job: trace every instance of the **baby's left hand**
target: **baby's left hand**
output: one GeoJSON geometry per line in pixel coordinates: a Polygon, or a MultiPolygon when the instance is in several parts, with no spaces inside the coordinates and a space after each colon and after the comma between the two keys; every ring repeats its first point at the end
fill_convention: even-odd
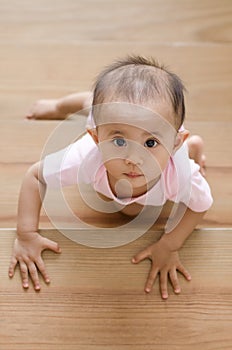
{"type": "Polygon", "coordinates": [[[183,266],[179,258],[179,255],[177,251],[172,252],[165,243],[164,239],[161,238],[159,241],[149,246],[144,250],[137,254],[132,260],[133,263],[138,263],[146,259],[151,259],[151,268],[145,286],[145,290],[148,294],[151,290],[158,274],[160,275],[160,289],[161,295],[163,299],[168,299],[168,287],[167,289],[168,281],[169,277],[173,288],[174,292],[178,294],[181,292],[180,286],[177,274],[177,270],[189,281],[191,280],[191,276],[187,270],[183,266]]]}

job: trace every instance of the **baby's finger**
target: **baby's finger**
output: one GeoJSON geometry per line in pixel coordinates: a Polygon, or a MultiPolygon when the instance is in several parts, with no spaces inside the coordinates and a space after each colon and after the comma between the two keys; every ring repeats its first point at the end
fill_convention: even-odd
{"type": "Polygon", "coordinates": [[[14,275],[15,269],[18,262],[16,258],[14,257],[11,258],[9,269],[8,272],[9,277],[11,277],[11,279],[14,275]]]}
{"type": "Polygon", "coordinates": [[[40,289],[40,285],[37,269],[34,263],[35,262],[30,262],[28,266],[29,271],[30,275],[31,278],[34,285],[34,289],[37,291],[41,290],[40,289]]]}
{"type": "Polygon", "coordinates": [[[48,273],[47,273],[45,265],[43,259],[40,257],[36,262],[37,267],[44,279],[46,283],[50,283],[50,279],[48,273]]]}
{"type": "Polygon", "coordinates": [[[146,259],[146,258],[150,258],[150,254],[148,250],[146,249],[140,252],[132,258],[132,262],[134,263],[138,263],[146,259]]]}
{"type": "Polygon", "coordinates": [[[148,276],[145,287],[145,291],[148,293],[151,292],[153,286],[157,277],[159,270],[157,268],[151,267],[151,269],[148,276]]]}
{"type": "Polygon", "coordinates": [[[191,276],[189,272],[187,272],[189,271],[185,269],[183,265],[180,264],[177,269],[178,269],[179,272],[189,281],[191,280],[191,276]]]}
{"type": "Polygon", "coordinates": [[[26,114],[25,117],[27,119],[35,119],[34,114],[31,112],[30,112],[26,114]]]}
{"type": "Polygon", "coordinates": [[[172,285],[175,293],[177,293],[177,294],[181,292],[181,290],[178,278],[176,269],[172,269],[169,273],[169,275],[171,282],[172,285]]]}
{"type": "Polygon", "coordinates": [[[28,276],[28,269],[26,263],[22,261],[19,261],[21,275],[23,288],[27,288],[29,287],[28,276]]]}
{"type": "Polygon", "coordinates": [[[48,249],[54,251],[56,253],[61,253],[61,250],[58,244],[58,243],[55,242],[46,238],[44,238],[43,241],[43,250],[48,249]]]}
{"type": "Polygon", "coordinates": [[[28,111],[25,116],[27,119],[35,119],[35,111],[34,113],[35,107],[35,105],[36,104],[32,105],[30,109],[28,111]]]}
{"type": "Polygon", "coordinates": [[[163,299],[167,299],[168,297],[168,293],[167,284],[168,280],[167,275],[168,277],[166,270],[165,272],[161,272],[160,275],[160,289],[161,295],[163,299]]]}

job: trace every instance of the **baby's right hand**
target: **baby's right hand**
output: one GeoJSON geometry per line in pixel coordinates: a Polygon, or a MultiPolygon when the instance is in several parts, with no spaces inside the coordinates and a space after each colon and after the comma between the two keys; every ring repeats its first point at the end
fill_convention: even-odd
{"type": "Polygon", "coordinates": [[[45,265],[43,260],[41,254],[45,249],[51,250],[57,253],[61,253],[61,250],[56,242],[50,240],[42,236],[37,232],[28,232],[26,238],[21,238],[17,237],[14,242],[13,251],[9,268],[9,277],[13,277],[15,270],[17,264],[19,263],[20,270],[22,279],[22,285],[25,289],[29,287],[29,275],[30,275],[36,291],[39,291],[41,287],[40,286],[38,271],[41,273],[46,283],[50,283],[50,279],[47,273],[45,265]]]}
{"type": "Polygon", "coordinates": [[[43,99],[35,102],[32,106],[29,111],[26,115],[26,118],[32,120],[30,119],[45,120],[51,120],[64,119],[64,115],[61,112],[58,107],[58,100],[56,99],[43,99]]]}

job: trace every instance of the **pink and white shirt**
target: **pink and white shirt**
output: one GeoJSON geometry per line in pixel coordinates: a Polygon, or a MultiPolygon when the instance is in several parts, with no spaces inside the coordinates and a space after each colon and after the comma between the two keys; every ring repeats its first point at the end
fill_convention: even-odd
{"type": "Polygon", "coordinates": [[[188,154],[187,144],[185,143],[172,155],[158,182],[146,193],[138,197],[120,199],[115,196],[112,191],[109,184],[106,169],[103,163],[100,151],[89,134],[85,134],[82,138],[62,150],[45,157],[44,162],[43,175],[47,186],[54,188],[58,188],[82,183],[91,184],[95,191],[100,193],[122,205],[128,205],[135,202],[143,205],[162,206],[168,200],[178,203],[182,202],[193,211],[198,212],[206,211],[211,206],[213,201],[208,183],[199,171],[199,166],[194,161],[189,159],[188,154]]]}

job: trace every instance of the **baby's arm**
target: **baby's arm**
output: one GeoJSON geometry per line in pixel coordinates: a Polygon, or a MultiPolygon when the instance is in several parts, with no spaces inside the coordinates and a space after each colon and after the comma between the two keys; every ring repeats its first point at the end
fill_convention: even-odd
{"type": "Polygon", "coordinates": [[[191,280],[191,277],[189,273],[182,264],[179,258],[178,250],[181,248],[196,226],[201,220],[205,213],[206,212],[195,212],[186,207],[185,213],[177,226],[170,232],[163,235],[160,240],[139,253],[132,259],[132,263],[138,263],[147,258],[151,260],[152,265],[149,273],[145,287],[145,292],[150,292],[158,274],[160,275],[160,289],[163,300],[168,298],[168,291],[167,286],[169,277],[175,293],[180,293],[181,290],[177,274],[177,270],[184,275],[187,280],[191,280]]]}
{"type": "Polygon", "coordinates": [[[93,97],[91,92],[82,92],[80,93],[76,93],[68,95],[59,99],[44,99],[36,101],[30,109],[26,116],[27,119],[35,119],[42,120],[40,119],[55,120],[62,120],[66,118],[70,114],[83,110],[83,114],[88,115],[88,108],[91,106],[93,97]]]}
{"type": "Polygon", "coordinates": [[[46,190],[46,186],[41,173],[43,163],[40,162],[33,165],[26,174],[23,181],[19,197],[18,212],[17,235],[14,244],[9,270],[9,276],[13,277],[16,266],[19,263],[20,270],[22,278],[22,284],[24,288],[28,288],[29,284],[28,275],[30,275],[34,285],[35,290],[40,290],[40,284],[38,274],[38,269],[46,282],[49,283],[50,281],[45,265],[41,256],[42,250],[49,249],[59,254],[60,250],[58,244],[42,236],[38,233],[39,219],[42,202],[46,190]]]}

